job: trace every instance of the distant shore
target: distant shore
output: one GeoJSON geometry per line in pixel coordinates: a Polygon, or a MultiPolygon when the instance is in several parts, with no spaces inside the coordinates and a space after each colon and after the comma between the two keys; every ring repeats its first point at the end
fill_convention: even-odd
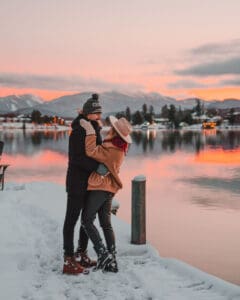
{"type": "MultiPolygon", "coordinates": [[[[25,123],[25,128],[23,128],[23,124],[18,122],[12,123],[14,122],[2,122],[4,123],[0,123],[0,131],[9,130],[22,130],[43,131],[67,131],[71,130],[71,129],[70,125],[63,125],[53,124],[51,125],[41,124],[25,123]]],[[[143,128],[142,129],[140,125],[134,125],[133,127],[133,131],[140,131],[144,132],[149,131],[159,131],[174,130],[187,131],[185,130],[194,131],[198,131],[203,130],[201,124],[195,124],[193,125],[185,126],[178,129],[170,129],[166,127],[160,126],[161,127],[155,126],[156,127],[143,128]]],[[[240,125],[229,125],[227,126],[218,126],[217,125],[215,129],[206,129],[203,131],[207,131],[226,130],[240,130],[240,125]]],[[[109,127],[104,125],[103,130],[105,131],[109,129],[109,127]]]]}
{"type": "Polygon", "coordinates": [[[70,126],[64,125],[53,124],[51,125],[41,124],[25,123],[24,127],[23,128],[23,123],[15,122],[17,123],[7,122],[2,122],[4,123],[0,123],[0,131],[9,130],[24,130],[43,131],[67,131],[71,130],[70,126]]]}

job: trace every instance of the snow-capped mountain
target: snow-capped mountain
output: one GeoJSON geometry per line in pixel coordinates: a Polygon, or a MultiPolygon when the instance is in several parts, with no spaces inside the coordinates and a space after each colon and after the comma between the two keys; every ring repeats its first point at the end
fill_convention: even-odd
{"type": "MultiPolygon", "coordinates": [[[[159,94],[154,93],[146,94],[141,93],[135,94],[126,94],[115,92],[107,92],[99,94],[99,100],[103,108],[104,116],[114,112],[125,111],[128,106],[131,111],[142,110],[142,106],[145,102],[149,108],[151,104],[154,108],[155,112],[160,112],[163,105],[176,104],[176,100],[173,98],[163,96],[159,94]]],[[[43,114],[47,114],[47,112],[53,112],[59,116],[66,117],[73,117],[77,115],[77,110],[82,107],[86,100],[92,96],[92,92],[82,93],[73,95],[69,95],[58,98],[40,105],[38,105],[33,109],[37,109],[43,114]]],[[[25,109],[20,111],[23,113],[29,113],[30,109],[25,109]]]]}
{"type": "Polygon", "coordinates": [[[2,114],[16,111],[23,108],[29,108],[31,109],[37,105],[42,104],[43,102],[43,100],[41,98],[34,95],[28,94],[24,94],[26,95],[15,96],[17,95],[12,95],[4,97],[0,97],[0,113],[2,114]]]}
{"type": "MultiPolygon", "coordinates": [[[[82,107],[86,100],[91,97],[92,92],[86,92],[82,93],[60,97],[44,103],[40,98],[32,95],[11,96],[0,98],[0,113],[13,112],[21,114],[31,114],[32,110],[39,110],[44,115],[55,115],[72,118],[77,115],[77,110],[82,107]]],[[[128,106],[133,113],[137,110],[142,110],[143,104],[147,104],[148,108],[151,104],[154,108],[155,113],[160,113],[163,106],[173,104],[177,108],[181,106],[182,109],[192,109],[196,104],[197,98],[192,98],[180,100],[158,94],[159,93],[145,93],[125,94],[117,92],[107,92],[99,94],[99,100],[103,108],[103,117],[112,113],[123,111],[125,111],[128,106]]],[[[205,108],[223,108],[240,107],[240,100],[234,99],[227,99],[223,101],[206,101],[202,99],[199,99],[205,108]]]]}

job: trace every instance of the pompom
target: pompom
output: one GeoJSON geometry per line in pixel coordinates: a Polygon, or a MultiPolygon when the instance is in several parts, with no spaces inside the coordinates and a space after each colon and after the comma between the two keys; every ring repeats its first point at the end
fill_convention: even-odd
{"type": "Polygon", "coordinates": [[[97,100],[98,100],[99,96],[99,95],[95,93],[96,94],[92,94],[92,99],[97,100]]]}

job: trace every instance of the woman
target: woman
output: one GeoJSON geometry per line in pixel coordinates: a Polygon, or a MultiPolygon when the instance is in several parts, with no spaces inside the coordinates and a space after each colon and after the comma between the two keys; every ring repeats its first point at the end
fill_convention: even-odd
{"type": "Polygon", "coordinates": [[[96,136],[93,126],[87,121],[82,119],[80,122],[81,125],[86,131],[85,149],[88,156],[104,164],[108,168],[109,173],[103,176],[95,172],[92,172],[88,180],[88,190],[90,192],[83,211],[82,219],[83,225],[87,233],[93,244],[98,257],[98,260],[96,269],[101,269],[112,272],[118,272],[118,269],[116,259],[116,251],[115,238],[111,223],[111,205],[113,196],[118,190],[122,188],[122,183],[119,177],[119,170],[127,151],[128,147],[131,141],[130,133],[132,129],[130,123],[124,118],[117,119],[111,115],[109,118],[111,127],[102,145],[96,145],[96,136]],[[98,214],[100,224],[103,230],[107,248],[106,248],[94,223],[97,212],[98,214]]]}

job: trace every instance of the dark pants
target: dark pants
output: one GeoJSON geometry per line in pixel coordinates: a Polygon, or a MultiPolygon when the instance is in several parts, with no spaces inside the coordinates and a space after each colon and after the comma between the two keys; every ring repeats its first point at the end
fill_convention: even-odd
{"type": "MultiPolygon", "coordinates": [[[[85,188],[84,188],[80,191],[82,193],[77,194],[72,194],[68,193],[67,204],[66,214],[64,223],[63,232],[63,241],[64,255],[69,256],[73,256],[74,252],[74,229],[80,215],[81,211],[83,208],[86,200],[87,192],[85,188]]],[[[81,226],[79,234],[79,243],[78,247],[81,248],[81,251],[85,251],[87,248],[89,238],[88,237],[85,231],[82,226],[81,226]]]]}
{"type": "Polygon", "coordinates": [[[115,250],[115,237],[111,223],[111,208],[113,193],[108,192],[99,190],[97,191],[90,191],[84,209],[82,213],[82,221],[84,228],[92,242],[98,255],[103,245],[99,232],[94,223],[95,218],[97,213],[98,213],[99,222],[101,227],[102,227],[107,247],[110,252],[115,250]]]}

